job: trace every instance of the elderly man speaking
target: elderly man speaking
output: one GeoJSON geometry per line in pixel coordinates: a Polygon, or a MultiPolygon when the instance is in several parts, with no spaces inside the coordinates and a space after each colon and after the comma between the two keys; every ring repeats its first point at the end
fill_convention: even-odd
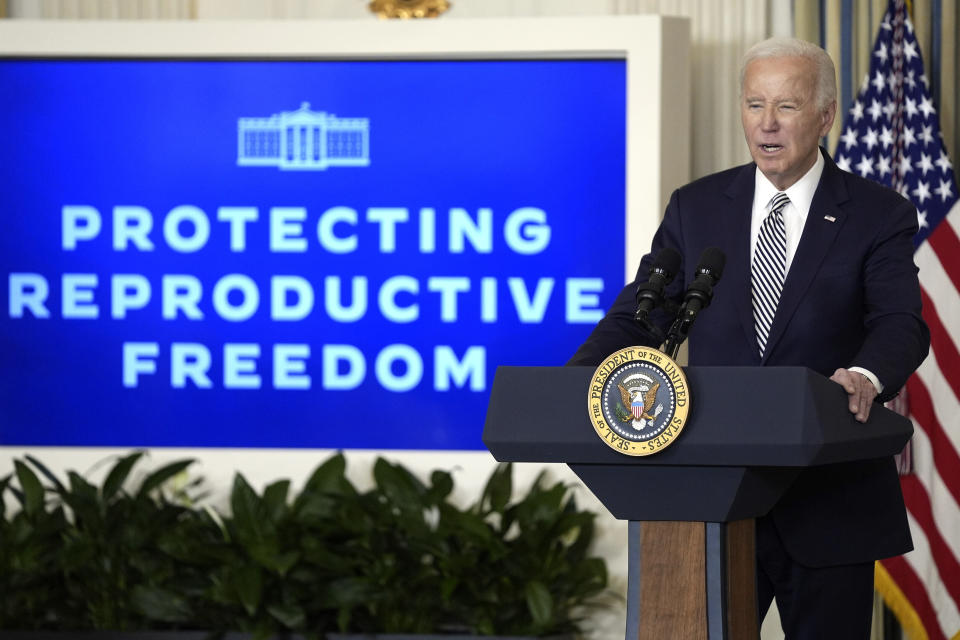
{"type": "MultiPolygon", "coordinates": [[[[641,262],[635,283],[627,285],[569,364],[597,365],[607,354],[634,344],[658,346],[659,341],[634,321],[637,285],[645,281],[655,255],[663,248],[677,249],[684,261],[666,295],[678,301],[693,277],[697,258],[707,247],[719,247],[727,256],[724,284],[689,335],[690,365],[804,366],[830,377],[847,391],[849,411],[861,422],[867,419],[873,402],[892,399],[928,353],[929,332],[921,317],[921,299],[911,240],[917,229],[917,210],[896,192],[839,169],[818,142],[831,129],[837,109],[834,63],[823,49],[802,40],[777,38],[758,43],[745,54],[741,69],[741,120],[753,163],[707,176],[674,191],[650,251],[641,262]]],[[[871,626],[874,560],[908,552],[912,545],[894,460],[890,458],[815,467],[803,471],[774,509],[756,522],[758,606],[761,617],[775,596],[787,639],[868,638],[871,626]]],[[[671,318],[655,311],[649,318],[665,329],[671,318]]]]}

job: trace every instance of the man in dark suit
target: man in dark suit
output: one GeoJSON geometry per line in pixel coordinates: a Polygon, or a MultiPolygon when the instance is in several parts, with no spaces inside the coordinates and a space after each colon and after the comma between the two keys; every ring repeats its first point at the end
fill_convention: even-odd
{"type": "MultiPolygon", "coordinates": [[[[831,129],[837,108],[834,64],[820,47],[795,39],[772,39],[756,45],[745,55],[741,69],[741,117],[753,163],[700,179],[673,192],[650,252],[640,263],[636,282],[627,286],[569,364],[598,364],[608,353],[633,344],[657,345],[658,340],[634,321],[636,285],[647,280],[654,255],[666,246],[679,251],[684,262],[666,294],[678,301],[694,276],[697,260],[704,248],[719,247],[728,259],[711,306],[702,311],[689,337],[690,365],[807,366],[841,384],[848,393],[849,409],[861,423],[867,419],[873,402],[892,399],[927,354],[930,335],[923,321],[912,239],[917,229],[916,209],[897,193],[839,169],[817,142],[831,129]]],[[[894,460],[881,459],[818,467],[803,472],[771,513],[757,520],[757,588],[761,619],[775,595],[787,638],[868,638],[871,624],[874,560],[910,551],[912,545],[894,460]]],[[[661,312],[650,317],[665,329],[671,318],[661,312]]]]}

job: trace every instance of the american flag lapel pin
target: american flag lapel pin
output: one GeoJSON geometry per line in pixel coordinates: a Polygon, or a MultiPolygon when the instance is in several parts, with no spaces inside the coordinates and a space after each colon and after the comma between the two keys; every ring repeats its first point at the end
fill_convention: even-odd
{"type": "Polygon", "coordinates": [[[824,219],[832,223],[836,221],[836,219],[834,216],[830,215],[826,215],[825,214],[824,219]]]}

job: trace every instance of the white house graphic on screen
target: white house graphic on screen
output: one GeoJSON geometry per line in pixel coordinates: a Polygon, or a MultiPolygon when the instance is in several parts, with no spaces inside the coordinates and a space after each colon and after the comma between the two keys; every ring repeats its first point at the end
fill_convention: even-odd
{"type": "Polygon", "coordinates": [[[328,167],[341,166],[369,166],[369,118],[342,118],[323,112],[311,111],[309,103],[303,102],[300,108],[294,111],[284,112],[261,118],[247,117],[238,119],[238,137],[237,166],[274,166],[284,170],[324,170],[328,167]]]}

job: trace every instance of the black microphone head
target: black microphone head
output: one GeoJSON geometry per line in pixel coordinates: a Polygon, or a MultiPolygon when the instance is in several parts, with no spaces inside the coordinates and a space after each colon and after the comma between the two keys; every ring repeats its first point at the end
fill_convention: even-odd
{"type": "Polygon", "coordinates": [[[655,258],[650,272],[659,272],[663,274],[667,282],[671,281],[680,268],[682,262],[682,258],[679,252],[669,247],[665,247],[659,251],[655,258]]]}
{"type": "Polygon", "coordinates": [[[712,276],[715,281],[719,280],[723,272],[726,259],[723,251],[715,247],[709,247],[702,252],[697,268],[697,273],[706,273],[712,276]]]}
{"type": "Polygon", "coordinates": [[[641,283],[637,286],[636,295],[638,306],[635,318],[642,323],[646,323],[646,315],[654,308],[661,305],[663,301],[662,295],[665,288],[674,278],[681,266],[682,259],[679,252],[671,248],[663,248],[657,254],[650,268],[648,281],[641,283]]]}

